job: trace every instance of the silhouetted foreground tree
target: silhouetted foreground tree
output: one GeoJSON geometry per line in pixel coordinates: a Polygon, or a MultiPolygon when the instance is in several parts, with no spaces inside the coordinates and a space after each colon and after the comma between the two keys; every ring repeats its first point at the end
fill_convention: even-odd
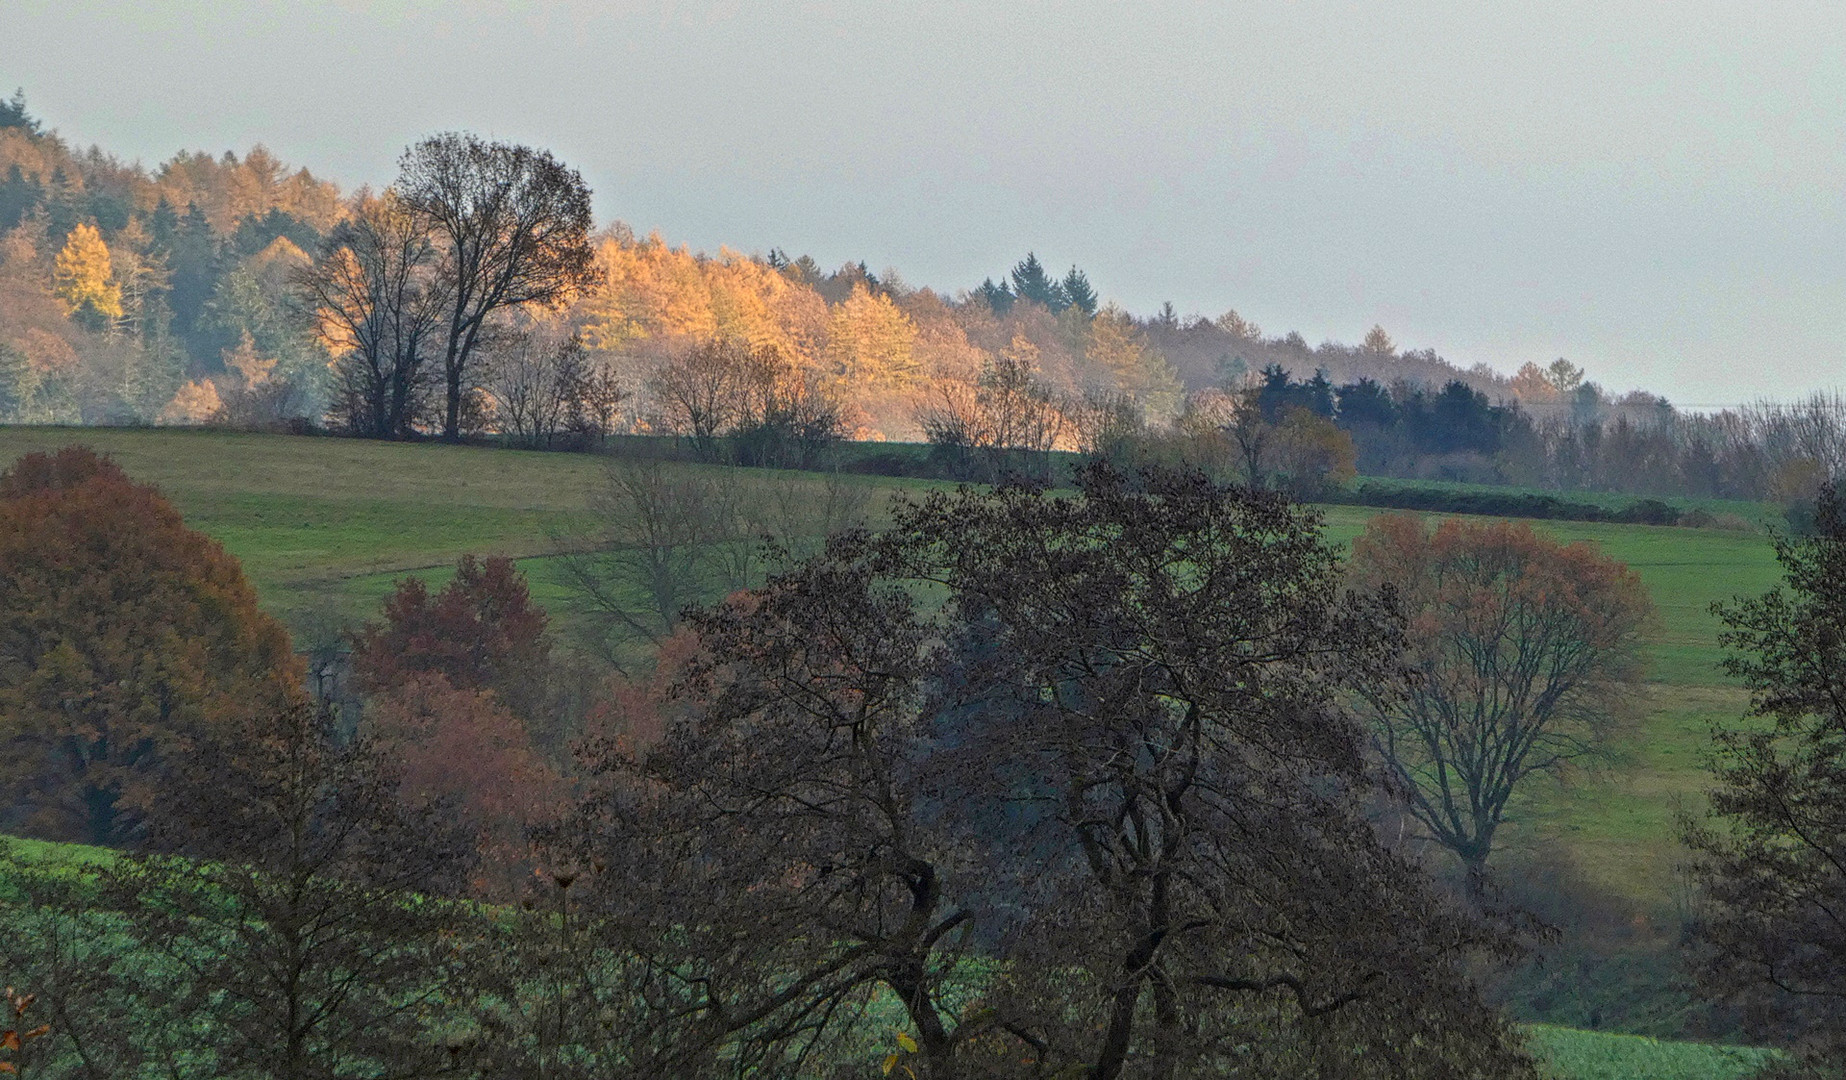
{"type": "Polygon", "coordinates": [[[1408,620],[1406,659],[1413,675],[1403,693],[1379,693],[1379,683],[1362,684],[1378,752],[1407,792],[1409,810],[1434,838],[1459,858],[1477,890],[1509,800],[1528,776],[1560,769],[1601,749],[1611,729],[1628,713],[1653,608],[1637,574],[1584,543],[1561,544],[1538,535],[1528,525],[1448,519],[1431,529],[1416,515],[1394,514],[1375,517],[1353,545],[1352,574],[1363,588],[1395,587],[1408,620]]]}
{"type": "Polygon", "coordinates": [[[156,807],[156,841],[174,853],[125,856],[101,872],[107,897],[129,916],[141,945],[187,976],[181,1015],[210,1015],[214,1021],[201,1037],[221,1076],[316,1078],[431,1075],[451,1060],[439,1026],[466,1017],[467,1001],[455,996],[462,952],[453,937],[460,912],[441,898],[457,894],[471,859],[471,837],[453,827],[442,804],[413,805],[400,798],[392,763],[365,740],[341,741],[323,711],[297,698],[276,702],[238,739],[204,744],[186,761],[187,779],[156,807]]]}
{"type": "Polygon", "coordinates": [[[1380,844],[1357,810],[1368,789],[1361,725],[1338,708],[1340,688],[1389,669],[1395,628],[1384,607],[1339,592],[1335,562],[1313,515],[1278,498],[1166,472],[1130,477],[1096,465],[1070,498],[1017,489],[939,495],[899,509],[888,534],[844,533],[819,557],[692,619],[704,648],[681,684],[684,715],[645,753],[610,743],[593,756],[607,786],[584,804],[570,851],[592,872],[584,910],[631,949],[644,942],[674,1029],[660,1035],[690,1076],[718,1062],[781,1076],[848,1048],[875,994],[887,993],[906,1011],[919,1076],[1528,1076],[1504,1024],[1476,998],[1463,964],[1503,939],[1431,892],[1416,869],[1380,844]]]}
{"type": "Polygon", "coordinates": [[[386,440],[408,438],[428,407],[430,354],[449,300],[438,266],[439,256],[426,217],[391,190],[382,195],[357,199],[351,217],[328,234],[318,261],[298,268],[291,277],[305,304],[314,311],[320,341],[334,357],[335,394],[330,413],[348,432],[386,440]]]}
{"type": "Polygon", "coordinates": [[[1712,996],[1741,1002],[1757,1026],[1799,1037],[1818,1075],[1835,1075],[1846,1058],[1846,704],[1846,516],[1837,492],[1827,489],[1820,502],[1815,536],[1776,541],[1785,583],[1760,597],[1718,607],[1727,629],[1721,640],[1734,651],[1725,666],[1752,690],[1751,714],[1758,722],[1717,732],[1714,765],[1719,787],[1712,793],[1713,822],[1688,826],[1707,905],[1694,930],[1703,948],[1695,969],[1700,987],[1712,996]]]}
{"type": "Polygon", "coordinates": [[[0,739],[7,751],[0,761],[9,823],[54,838],[118,845],[138,837],[147,803],[165,782],[172,766],[201,742],[239,726],[256,700],[301,677],[283,628],[261,610],[237,563],[218,543],[186,527],[177,511],[151,487],[133,484],[115,464],[82,446],[26,455],[0,478],[0,739]]]}

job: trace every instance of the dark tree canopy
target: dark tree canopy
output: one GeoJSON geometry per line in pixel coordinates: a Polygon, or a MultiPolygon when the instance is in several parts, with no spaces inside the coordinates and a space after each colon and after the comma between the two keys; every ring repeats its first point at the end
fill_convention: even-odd
{"type": "Polygon", "coordinates": [[[593,907],[648,942],[686,1018],[675,1037],[687,1063],[729,1038],[771,1072],[825,1050],[877,989],[895,995],[915,1033],[920,1077],[1072,1074],[1177,1078],[1230,1064],[1335,1075],[1519,1076],[1526,1067],[1462,973],[1465,960],[1499,939],[1430,892],[1418,870],[1382,846],[1358,811],[1368,784],[1360,726],[1340,708],[1337,687],[1386,667],[1396,638],[1386,610],[1344,594],[1313,515],[1278,498],[1179,474],[1124,475],[1097,465],[1069,498],[1018,488],[940,495],[900,508],[887,535],[844,534],[820,557],[693,619],[703,650],[680,686],[682,717],[643,755],[610,744],[597,760],[607,786],[584,804],[572,851],[581,862],[624,867],[600,886],[593,907]]]}
{"type": "Polygon", "coordinates": [[[1846,1062],[1846,837],[1846,515],[1837,492],[1829,488],[1820,500],[1814,535],[1776,541],[1785,581],[1763,596],[1717,606],[1726,628],[1721,641],[1733,651],[1725,666],[1751,690],[1750,723],[1717,731],[1711,820],[1687,827],[1707,905],[1694,930],[1702,948],[1695,969],[1700,987],[1713,997],[1741,1003],[1760,1031],[1796,1037],[1830,1071],[1846,1062]]]}
{"type": "Polygon", "coordinates": [[[1058,281],[1049,274],[1033,252],[1029,254],[1012,269],[1010,276],[1013,294],[1019,299],[1035,302],[1055,312],[1062,311],[1070,302],[1058,281]]]}
{"type": "Polygon", "coordinates": [[[384,603],[384,622],[367,624],[355,639],[354,669],[365,693],[382,693],[418,674],[439,674],[456,690],[492,690],[515,714],[533,720],[542,701],[550,649],[545,611],[533,603],[526,580],[509,558],[462,556],[453,578],[433,597],[421,578],[404,578],[384,603]]]}
{"type": "Polygon", "coordinates": [[[1074,264],[1060,283],[1063,295],[1070,305],[1080,310],[1086,315],[1093,315],[1098,311],[1099,299],[1087,276],[1074,264]]]}

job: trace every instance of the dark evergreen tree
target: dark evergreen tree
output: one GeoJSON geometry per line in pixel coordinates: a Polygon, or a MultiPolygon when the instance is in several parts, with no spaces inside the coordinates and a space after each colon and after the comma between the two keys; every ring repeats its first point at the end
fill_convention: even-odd
{"type": "Polygon", "coordinates": [[[1324,369],[1318,369],[1313,378],[1302,384],[1300,388],[1300,405],[1316,415],[1332,419],[1336,411],[1335,406],[1334,389],[1324,369]]]}
{"type": "Polygon", "coordinates": [[[1094,315],[1099,306],[1098,297],[1086,276],[1079,268],[1073,265],[1061,283],[1061,289],[1070,306],[1077,308],[1087,315],[1094,315]]]}
{"type": "Polygon", "coordinates": [[[1055,312],[1062,311],[1070,303],[1062,288],[1047,272],[1034,253],[1029,252],[1025,259],[1015,266],[1010,275],[1014,293],[1018,299],[1036,302],[1055,312]]]}
{"type": "Polygon", "coordinates": [[[1340,387],[1338,391],[1338,415],[1341,426],[1349,430],[1368,427],[1385,430],[1395,427],[1399,420],[1399,408],[1386,388],[1371,378],[1362,378],[1357,381],[1340,387]]]}
{"type": "Polygon", "coordinates": [[[19,164],[13,164],[8,168],[5,180],[0,182],[0,232],[15,227],[35,210],[43,200],[45,192],[44,186],[36,178],[25,176],[19,164]]]}
{"type": "Polygon", "coordinates": [[[171,273],[169,303],[173,311],[175,331],[185,339],[196,363],[204,350],[195,347],[191,338],[200,322],[200,317],[215,288],[218,275],[217,249],[209,223],[199,205],[193,203],[178,224],[167,247],[168,267],[171,273]]]}
{"type": "Polygon", "coordinates": [[[56,167],[49,178],[43,203],[46,216],[46,235],[51,244],[62,246],[72,229],[82,221],[79,193],[62,167],[56,167]]]}
{"type": "Polygon", "coordinates": [[[239,257],[247,257],[263,250],[278,238],[285,238],[305,252],[314,251],[321,241],[321,233],[309,223],[279,208],[273,208],[260,218],[253,214],[245,215],[230,240],[230,248],[239,257]]]}
{"type": "Polygon", "coordinates": [[[996,315],[1004,315],[1010,311],[1016,298],[1006,281],[996,284],[990,279],[985,279],[973,294],[986,302],[996,315]]]}
{"type": "Polygon", "coordinates": [[[11,99],[6,101],[0,101],[0,129],[18,129],[34,136],[42,134],[41,123],[27,112],[23,88],[16,89],[11,99]]]}

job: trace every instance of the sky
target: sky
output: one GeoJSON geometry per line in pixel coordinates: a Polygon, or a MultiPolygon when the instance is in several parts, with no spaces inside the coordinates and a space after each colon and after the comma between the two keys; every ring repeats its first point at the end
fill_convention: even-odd
{"type": "Polygon", "coordinates": [[[1030,249],[1055,270],[1080,265],[1104,297],[1143,314],[1170,300],[1183,315],[1238,311],[1271,333],[1352,342],[1379,323],[1402,345],[1505,370],[1566,356],[1613,391],[1645,387],[1687,407],[1710,407],[1846,386],[1846,20],[1835,0],[1428,2],[811,0],[804,2],[361,0],[0,0],[0,81],[68,139],[153,166],[181,149],[240,152],[257,143],[346,187],[389,184],[405,145],[451,128],[545,147],[582,171],[602,216],[701,250],[807,253],[829,268],[853,260],[950,293],[1000,275],[1030,249]]]}

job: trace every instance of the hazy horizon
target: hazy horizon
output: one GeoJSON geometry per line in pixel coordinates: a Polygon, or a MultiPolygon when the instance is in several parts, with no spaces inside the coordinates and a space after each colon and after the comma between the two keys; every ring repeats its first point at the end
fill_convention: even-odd
{"type": "Polygon", "coordinates": [[[1570,3],[1531,13],[1494,5],[1430,3],[1411,13],[1323,3],[1198,4],[895,5],[835,2],[788,4],[320,2],[268,7],[180,0],[158,6],[16,0],[0,19],[0,93],[23,86],[31,110],[71,141],[153,165],[182,149],[243,152],[256,142],[347,187],[388,184],[401,148],[431,131],[458,128],[547,147],[585,173],[601,216],[697,249],[808,252],[828,268],[854,260],[948,292],[972,287],[1033,249],[1053,269],[1082,265],[1103,296],[1145,315],[1170,300],[1182,314],[1239,311],[1271,332],[1354,342],[1378,322],[1402,345],[1504,370],[1567,356],[1613,391],[1645,387],[1690,408],[1793,395],[1846,382],[1846,20],[1825,5],[1570,3]]]}

